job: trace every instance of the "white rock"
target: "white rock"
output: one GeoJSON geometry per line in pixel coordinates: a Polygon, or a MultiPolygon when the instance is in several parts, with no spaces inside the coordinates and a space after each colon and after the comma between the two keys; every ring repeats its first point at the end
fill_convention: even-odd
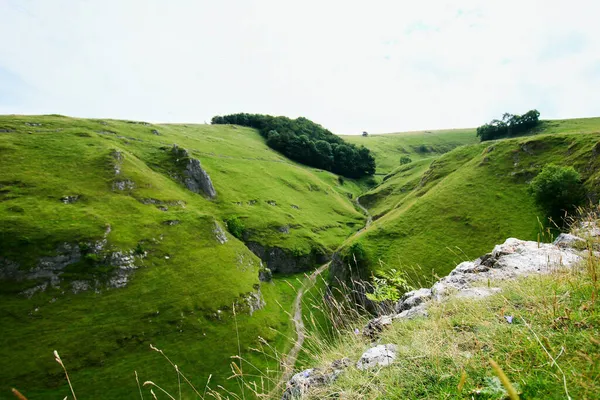
{"type": "Polygon", "coordinates": [[[397,355],[397,346],[393,344],[385,344],[376,346],[369,349],[363,354],[357,363],[357,368],[360,370],[364,370],[373,368],[378,366],[382,366],[381,367],[390,365],[395,359],[397,355]]]}

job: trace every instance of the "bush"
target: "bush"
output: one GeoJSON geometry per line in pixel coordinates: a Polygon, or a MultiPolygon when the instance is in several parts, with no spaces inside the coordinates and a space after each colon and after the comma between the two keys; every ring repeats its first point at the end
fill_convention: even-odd
{"type": "Polygon", "coordinates": [[[225,221],[229,232],[235,237],[240,240],[242,240],[245,231],[245,227],[242,221],[236,216],[229,218],[225,221]]]}
{"type": "Polygon", "coordinates": [[[412,160],[409,156],[405,155],[400,158],[400,164],[403,165],[408,164],[412,162],[412,160]]]}
{"type": "Polygon", "coordinates": [[[532,181],[529,190],[534,197],[536,204],[546,212],[547,216],[558,222],[566,213],[571,213],[585,200],[585,191],[579,173],[572,167],[563,167],[552,164],[546,164],[541,171],[532,181]]]}

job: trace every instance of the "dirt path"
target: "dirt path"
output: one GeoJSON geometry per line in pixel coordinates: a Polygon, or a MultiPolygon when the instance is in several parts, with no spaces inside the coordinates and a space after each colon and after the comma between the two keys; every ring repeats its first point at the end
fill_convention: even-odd
{"type": "MultiPolygon", "coordinates": [[[[326,263],[318,268],[308,277],[308,281],[298,291],[293,306],[293,320],[295,327],[297,338],[292,348],[283,359],[282,363],[283,371],[282,377],[279,383],[273,392],[280,392],[281,388],[292,376],[298,355],[303,345],[306,336],[302,312],[302,301],[305,291],[311,288],[317,277],[328,268],[330,263],[326,263]]],[[[360,204],[358,196],[355,203],[363,212],[368,217],[364,227],[355,233],[357,234],[372,224],[372,218],[368,210],[360,204]]]]}

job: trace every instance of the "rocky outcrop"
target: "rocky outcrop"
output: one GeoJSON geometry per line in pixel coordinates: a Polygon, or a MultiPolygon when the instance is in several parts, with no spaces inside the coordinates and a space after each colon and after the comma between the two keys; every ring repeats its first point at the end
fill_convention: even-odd
{"type": "Polygon", "coordinates": [[[387,344],[383,345],[378,345],[369,349],[362,354],[355,367],[360,370],[365,370],[377,367],[384,367],[392,364],[396,357],[397,353],[397,346],[393,344],[387,344]]]}
{"type": "Polygon", "coordinates": [[[222,227],[215,221],[214,224],[213,233],[215,238],[220,244],[224,244],[228,242],[228,239],[226,234],[222,227]]]}
{"type": "Polygon", "coordinates": [[[75,293],[88,290],[104,288],[120,288],[126,285],[132,272],[137,268],[136,261],[144,258],[146,254],[137,254],[132,250],[127,251],[111,250],[106,248],[107,244],[106,236],[110,231],[110,227],[108,227],[102,240],[83,244],[75,243],[62,243],[57,247],[55,255],[51,256],[41,257],[33,268],[25,269],[15,262],[4,258],[0,258],[0,280],[30,281],[35,285],[21,292],[28,298],[40,291],[44,291],[50,288],[69,288],[75,293]],[[84,262],[86,266],[86,279],[65,281],[62,277],[69,267],[84,262]],[[95,273],[99,267],[111,267],[109,272],[95,273]]]}
{"type": "Polygon", "coordinates": [[[286,388],[282,396],[282,400],[292,400],[301,399],[307,393],[309,389],[329,384],[336,380],[339,375],[348,367],[353,364],[349,358],[340,359],[335,361],[325,368],[315,368],[307,369],[294,375],[286,384],[286,388]]]}
{"type": "MultiPolygon", "coordinates": [[[[551,272],[561,268],[572,267],[583,261],[584,252],[580,250],[585,242],[583,238],[568,234],[562,234],[551,244],[526,241],[510,238],[500,245],[495,246],[492,252],[475,260],[461,263],[447,276],[441,279],[430,288],[423,288],[406,293],[395,305],[393,313],[379,316],[369,321],[361,333],[371,340],[376,340],[381,332],[396,321],[420,317],[428,317],[427,309],[432,302],[442,302],[453,296],[477,299],[486,297],[502,290],[494,285],[500,281],[513,280],[521,276],[551,272]]],[[[287,388],[282,399],[299,399],[313,387],[326,385],[332,382],[342,371],[334,375],[323,374],[317,367],[295,375],[287,384],[287,388]]],[[[387,366],[393,363],[397,354],[397,347],[393,343],[383,345],[373,345],[364,352],[356,364],[356,369],[363,370],[387,366]]],[[[585,238],[593,233],[595,226],[587,226],[585,238]]]]}
{"type": "Polygon", "coordinates": [[[272,272],[285,273],[293,273],[309,271],[318,265],[322,265],[328,261],[329,257],[324,253],[314,249],[306,254],[297,254],[291,250],[275,247],[265,246],[255,242],[250,241],[245,244],[251,251],[265,263],[267,268],[272,272]]]}
{"type": "Polygon", "coordinates": [[[249,293],[244,297],[244,301],[248,309],[249,314],[252,315],[256,311],[262,309],[266,304],[262,295],[259,283],[255,287],[255,291],[249,293]]]}
{"type": "Polygon", "coordinates": [[[172,155],[176,158],[176,163],[182,167],[183,181],[184,185],[192,192],[204,195],[211,199],[216,198],[217,194],[209,175],[202,167],[199,160],[191,157],[190,156],[187,150],[181,148],[174,144],[171,150],[172,155]]]}

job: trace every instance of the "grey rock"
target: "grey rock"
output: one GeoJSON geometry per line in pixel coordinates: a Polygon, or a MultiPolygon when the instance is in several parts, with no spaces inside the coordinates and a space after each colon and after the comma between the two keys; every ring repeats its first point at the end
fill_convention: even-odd
{"type": "Polygon", "coordinates": [[[163,222],[164,225],[171,226],[177,225],[181,222],[178,220],[167,220],[163,222]]]}
{"type": "Polygon", "coordinates": [[[312,388],[328,385],[337,379],[342,372],[353,363],[347,358],[334,361],[326,368],[315,368],[307,369],[294,375],[286,384],[286,388],[282,396],[281,400],[295,400],[302,399],[309,391],[312,388]]]}
{"type": "Polygon", "coordinates": [[[113,190],[125,191],[126,190],[131,190],[135,188],[135,182],[132,181],[128,179],[124,180],[118,180],[113,182],[112,187],[113,190]]]}
{"type": "Polygon", "coordinates": [[[79,195],[70,195],[68,196],[63,196],[60,200],[65,204],[70,204],[74,203],[78,201],[80,197],[79,195]]]}
{"type": "Polygon", "coordinates": [[[270,269],[265,267],[259,269],[259,281],[264,282],[270,282],[272,279],[272,273],[270,269]]]}
{"type": "Polygon", "coordinates": [[[215,238],[220,244],[224,244],[228,242],[228,239],[226,234],[222,227],[215,221],[214,224],[213,233],[215,237],[215,238]]]}
{"type": "Polygon", "coordinates": [[[364,328],[362,334],[367,337],[371,339],[375,339],[386,327],[392,324],[392,316],[388,315],[384,315],[370,320],[364,328]]]}
{"type": "Polygon", "coordinates": [[[209,175],[202,167],[199,160],[194,158],[191,158],[187,150],[179,148],[175,143],[172,149],[173,154],[179,162],[183,161],[185,164],[183,172],[184,177],[183,178],[184,183],[187,188],[194,193],[203,194],[213,200],[217,194],[209,175]]]}
{"type": "Polygon", "coordinates": [[[257,200],[250,200],[249,202],[248,200],[248,205],[251,206],[255,205],[256,203],[257,205],[257,200]]]}
{"type": "Polygon", "coordinates": [[[287,225],[283,226],[281,226],[277,228],[277,231],[284,234],[289,234],[290,232],[290,227],[287,225]]]}
{"type": "Polygon", "coordinates": [[[412,319],[420,317],[428,317],[427,307],[425,302],[421,304],[412,308],[404,310],[397,314],[393,316],[393,320],[400,319],[412,319]]]}
{"type": "Polygon", "coordinates": [[[397,354],[397,346],[393,344],[377,345],[369,349],[365,352],[363,354],[356,365],[357,369],[362,370],[371,369],[377,367],[383,367],[391,365],[396,358],[397,354]]]}
{"type": "Polygon", "coordinates": [[[261,259],[272,272],[285,273],[305,272],[313,268],[318,265],[321,265],[328,261],[329,256],[313,249],[310,253],[301,255],[295,254],[289,250],[276,247],[265,246],[255,242],[249,241],[245,244],[253,253],[261,259]]]}
{"type": "Polygon", "coordinates": [[[114,159],[113,163],[113,167],[115,176],[120,175],[122,166],[123,159],[123,155],[121,151],[114,149],[110,152],[110,156],[114,159]]]}
{"type": "Polygon", "coordinates": [[[423,288],[406,293],[397,304],[395,308],[396,312],[399,313],[417,306],[424,302],[429,300],[432,298],[432,294],[431,289],[423,288]]]}
{"type": "Polygon", "coordinates": [[[577,236],[571,234],[565,233],[561,233],[556,239],[553,243],[556,246],[563,248],[575,248],[578,246],[582,246],[583,249],[587,245],[585,240],[577,236]]]}
{"type": "Polygon", "coordinates": [[[155,135],[160,136],[160,132],[158,130],[154,129],[153,130],[152,128],[151,133],[155,135]]]}
{"type": "Polygon", "coordinates": [[[272,200],[267,200],[266,203],[272,206],[276,206],[277,205],[276,201],[272,200]]]}
{"type": "Polygon", "coordinates": [[[259,284],[257,290],[253,292],[251,292],[245,297],[245,301],[247,306],[249,310],[249,314],[252,315],[256,311],[261,309],[265,307],[266,303],[263,299],[259,284]]]}

